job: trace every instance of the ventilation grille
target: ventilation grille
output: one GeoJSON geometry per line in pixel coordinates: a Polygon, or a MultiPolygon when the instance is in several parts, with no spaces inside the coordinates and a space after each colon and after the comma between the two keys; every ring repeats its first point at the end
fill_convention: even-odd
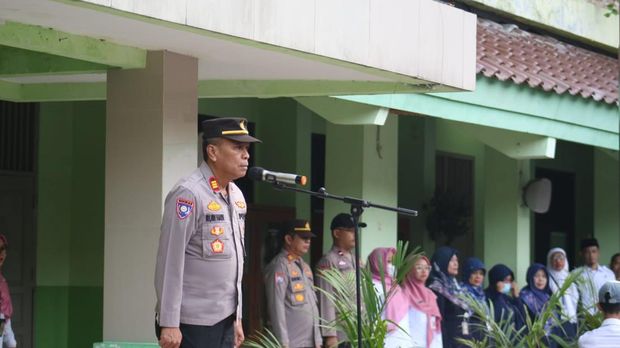
{"type": "Polygon", "coordinates": [[[36,103],[16,103],[0,101],[0,171],[23,172],[34,172],[35,133],[36,103]]]}

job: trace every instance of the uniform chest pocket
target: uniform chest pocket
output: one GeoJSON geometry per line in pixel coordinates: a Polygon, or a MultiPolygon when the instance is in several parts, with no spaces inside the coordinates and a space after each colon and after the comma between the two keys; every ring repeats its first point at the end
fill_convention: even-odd
{"type": "Polygon", "coordinates": [[[203,258],[214,260],[222,259],[222,260],[231,258],[233,253],[234,245],[232,238],[230,238],[231,233],[228,226],[223,223],[207,223],[203,225],[202,232],[202,242],[203,258]]]}
{"type": "Polygon", "coordinates": [[[291,304],[294,306],[301,306],[307,303],[305,288],[306,287],[303,281],[292,281],[290,287],[291,285],[291,292],[290,296],[291,304]]]}

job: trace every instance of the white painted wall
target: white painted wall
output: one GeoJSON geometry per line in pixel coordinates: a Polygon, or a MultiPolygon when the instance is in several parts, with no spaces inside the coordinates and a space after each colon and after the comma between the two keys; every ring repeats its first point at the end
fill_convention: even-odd
{"type": "Polygon", "coordinates": [[[313,59],[321,60],[326,57],[380,69],[402,75],[403,81],[412,77],[464,89],[473,90],[475,86],[475,59],[476,19],[475,15],[432,0],[342,0],[338,1],[320,0],[293,1],[283,0],[248,1],[242,0],[220,1],[216,0],[83,0],[92,3],[110,7],[119,10],[274,45],[316,55],[313,59]]]}

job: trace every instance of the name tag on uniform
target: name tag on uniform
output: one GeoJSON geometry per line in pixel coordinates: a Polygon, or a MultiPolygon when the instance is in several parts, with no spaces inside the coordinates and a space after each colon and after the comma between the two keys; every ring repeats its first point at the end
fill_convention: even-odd
{"type": "Polygon", "coordinates": [[[222,214],[207,214],[206,216],[205,214],[206,220],[207,222],[211,222],[224,221],[225,219],[224,215],[222,214]]]}

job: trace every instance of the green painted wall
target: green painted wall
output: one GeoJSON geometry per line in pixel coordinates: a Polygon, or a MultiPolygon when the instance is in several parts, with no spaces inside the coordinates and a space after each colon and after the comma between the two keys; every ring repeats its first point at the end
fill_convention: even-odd
{"type": "Polygon", "coordinates": [[[599,241],[601,248],[601,257],[600,262],[603,264],[609,264],[611,256],[620,250],[620,185],[619,180],[620,176],[619,163],[617,157],[613,158],[610,154],[599,150],[594,150],[594,202],[593,206],[594,216],[594,235],[599,241]]]}
{"type": "Polygon", "coordinates": [[[413,209],[419,212],[419,217],[405,217],[409,225],[409,231],[401,231],[401,235],[408,235],[410,243],[425,250],[434,250],[435,246],[429,236],[425,226],[426,213],[423,208],[424,204],[432,198],[435,184],[436,120],[432,118],[409,115],[399,115],[398,171],[398,202],[401,207],[413,209]]]}
{"type": "MultiPolygon", "coordinates": [[[[474,239],[473,246],[474,256],[482,256],[484,252],[483,238],[484,234],[483,212],[485,186],[484,188],[485,173],[484,175],[485,161],[485,145],[471,134],[461,131],[459,122],[454,122],[438,120],[436,124],[436,150],[449,153],[470,157],[474,162],[474,239]]],[[[471,255],[462,255],[465,256],[473,256],[471,255]]]]}
{"type": "Polygon", "coordinates": [[[611,149],[618,150],[619,121],[620,117],[617,106],[595,101],[566,93],[562,95],[508,82],[479,76],[476,81],[476,90],[472,92],[421,94],[368,95],[336,97],[342,99],[430,116],[448,120],[552,137],[563,140],[611,149]]]}
{"type": "Polygon", "coordinates": [[[101,102],[81,102],[77,103],[42,103],[40,109],[38,176],[37,263],[34,316],[35,326],[35,347],[85,347],[101,339],[103,299],[102,287],[103,275],[104,168],[105,122],[105,104],[101,102]]]}
{"type": "MultiPolygon", "coordinates": [[[[360,198],[379,204],[394,206],[398,203],[398,117],[390,114],[384,126],[346,126],[327,123],[326,142],[326,189],[330,194],[349,196],[360,198]]],[[[381,246],[395,246],[397,233],[397,217],[395,213],[385,211],[374,208],[368,208],[363,212],[362,220],[369,225],[361,231],[361,256],[365,257],[373,248],[381,246]]],[[[326,200],[325,205],[324,231],[329,231],[329,225],[332,217],[341,212],[350,212],[350,205],[332,200],[326,200]]],[[[326,234],[323,241],[323,249],[328,250],[332,243],[331,236],[326,234]]]]}

